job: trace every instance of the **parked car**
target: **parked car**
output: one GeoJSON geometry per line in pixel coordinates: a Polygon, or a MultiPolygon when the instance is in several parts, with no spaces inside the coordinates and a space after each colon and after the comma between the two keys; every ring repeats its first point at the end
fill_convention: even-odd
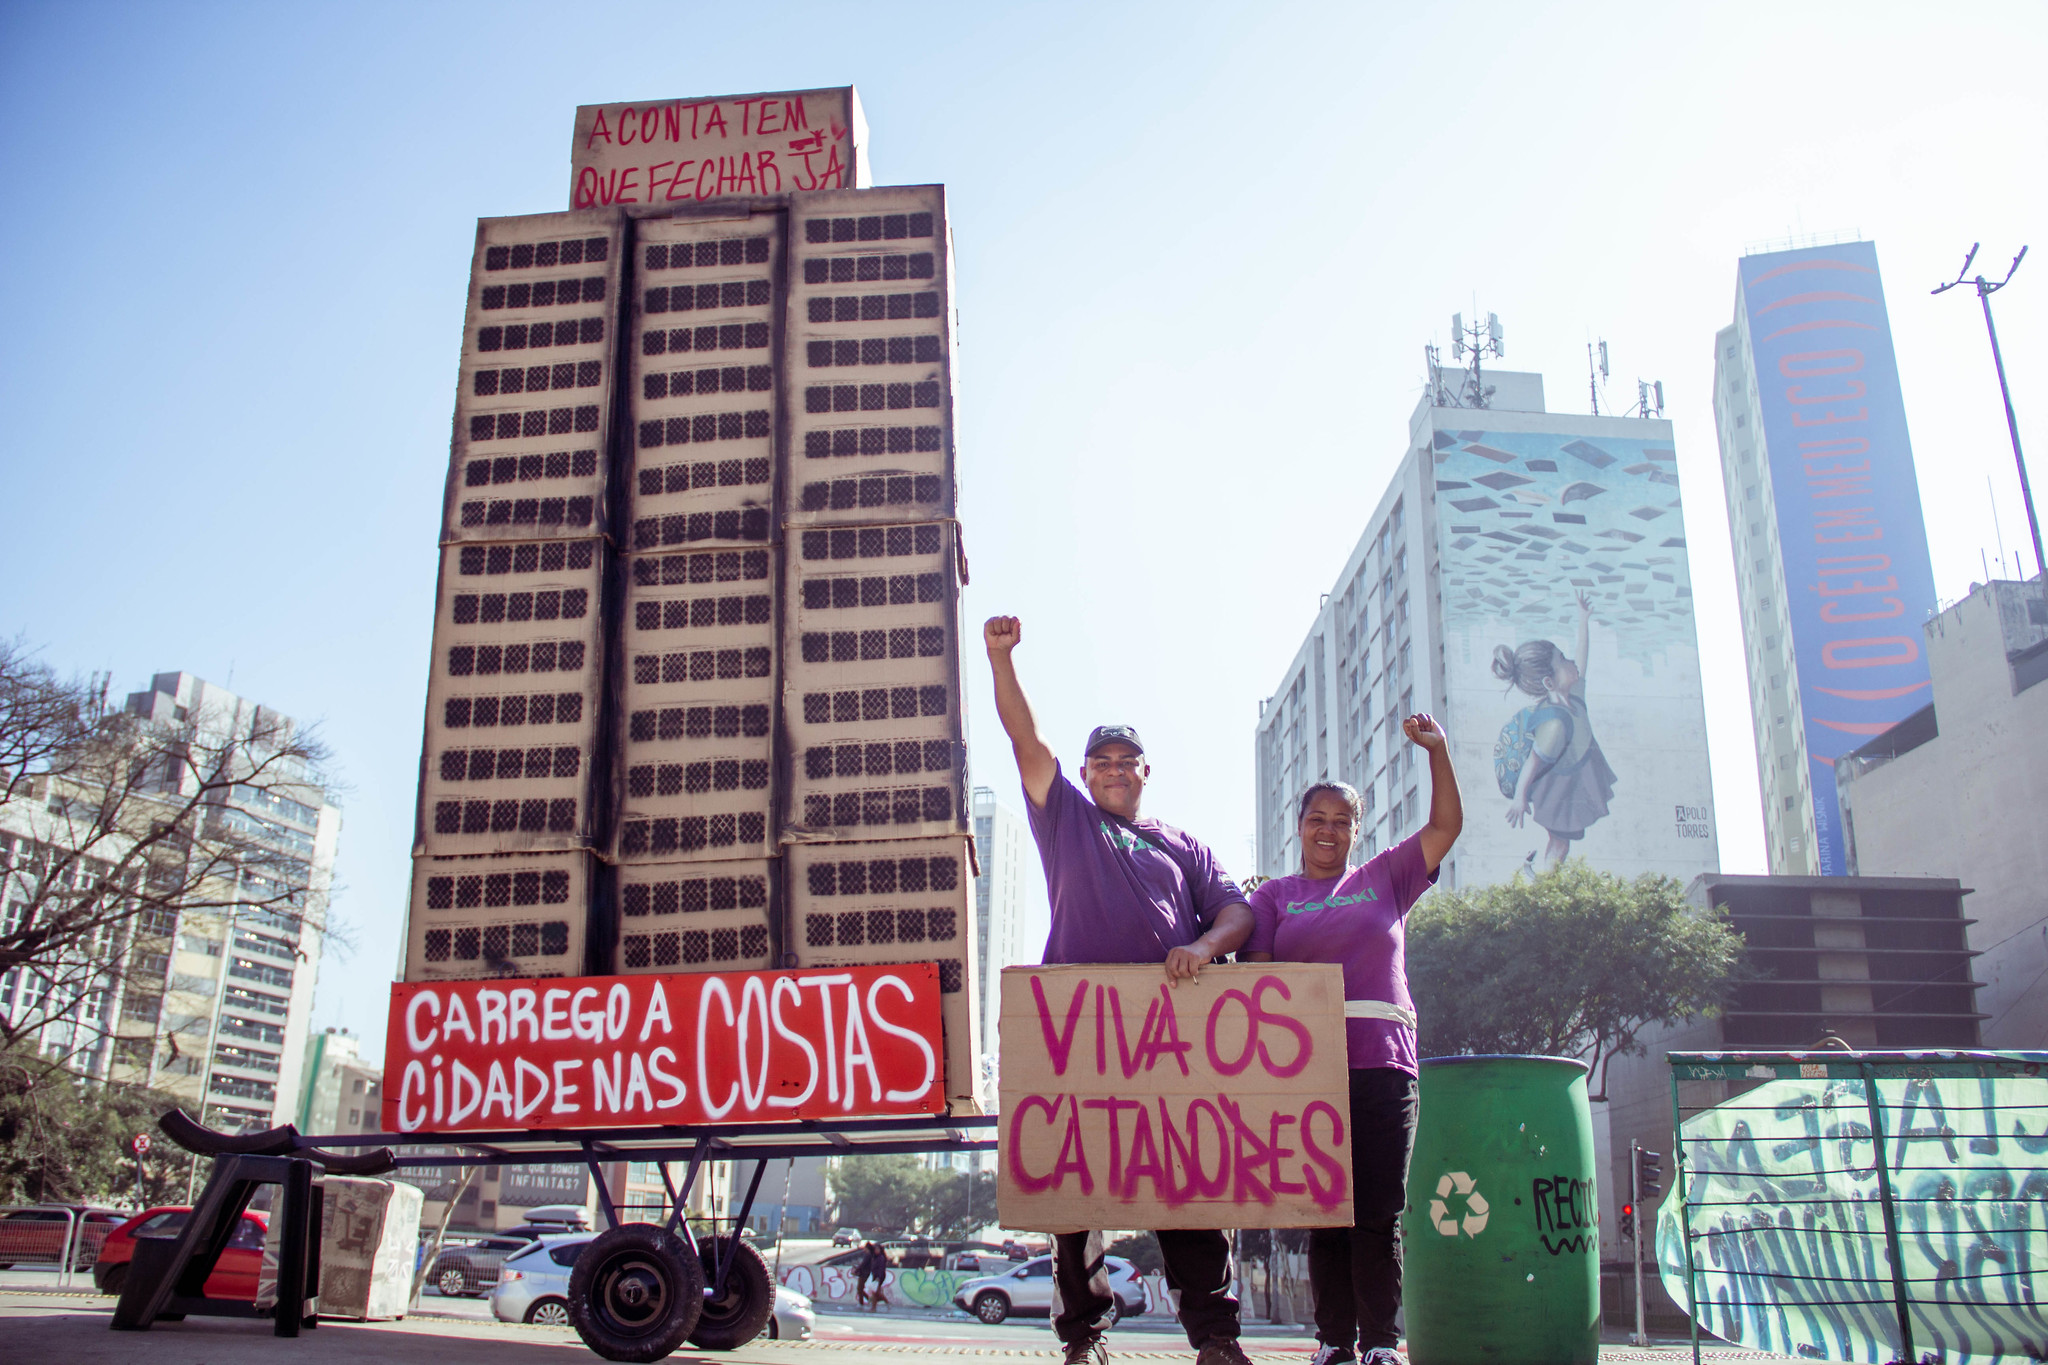
{"type": "MultiPolygon", "coordinates": [[[[190,1206],[162,1206],[125,1220],[109,1232],[92,1267],[95,1286],[104,1294],[120,1294],[138,1238],[167,1240],[179,1236],[190,1218],[190,1206]]],[[[207,1297],[251,1300],[255,1299],[268,1220],[264,1214],[246,1211],[204,1286],[207,1297]]]]}
{"type": "Polygon", "coordinates": [[[841,1246],[860,1245],[864,1239],[861,1230],[857,1228],[842,1227],[835,1230],[832,1239],[832,1245],[836,1247],[841,1246]]]}
{"type": "MultiPolygon", "coordinates": [[[[1051,1256],[1038,1256],[1002,1273],[969,1280],[961,1285],[953,1300],[956,1306],[989,1324],[998,1324],[1013,1316],[1050,1316],[1053,1286],[1051,1256]]],[[[1105,1258],[1116,1318],[1149,1310],[1149,1291],[1141,1275],[1127,1259],[1112,1256],[1105,1258]]]]}
{"type": "Polygon", "coordinates": [[[804,1340],[812,1336],[815,1325],[815,1313],[811,1299],[785,1286],[777,1285],[774,1308],[764,1333],[769,1339],[804,1340]]]}
{"type": "MultiPolygon", "coordinates": [[[[545,1231],[539,1227],[479,1237],[444,1246],[429,1271],[427,1281],[444,1297],[483,1297],[498,1283],[500,1268],[506,1257],[531,1245],[545,1231]]],[[[552,1234],[556,1229],[549,1228],[544,1233],[552,1234]]]]}
{"type": "MultiPolygon", "coordinates": [[[[574,1265],[597,1234],[587,1232],[543,1237],[527,1247],[505,1256],[498,1285],[488,1295],[494,1316],[502,1321],[546,1325],[569,1325],[568,1284],[574,1265]]],[[[773,1309],[762,1331],[772,1338],[795,1340],[809,1338],[815,1327],[815,1313],[809,1298],[777,1285],[773,1309]]]]}
{"type": "Polygon", "coordinates": [[[494,1315],[501,1321],[569,1326],[567,1290],[570,1273],[583,1250],[598,1234],[585,1232],[546,1235],[503,1257],[498,1282],[487,1294],[494,1315]]]}
{"type": "Polygon", "coordinates": [[[119,1211],[78,1204],[51,1204],[0,1212],[0,1270],[19,1264],[57,1264],[64,1258],[67,1241],[72,1245],[71,1269],[84,1269],[94,1264],[104,1240],[115,1228],[129,1219],[130,1215],[119,1211]]]}

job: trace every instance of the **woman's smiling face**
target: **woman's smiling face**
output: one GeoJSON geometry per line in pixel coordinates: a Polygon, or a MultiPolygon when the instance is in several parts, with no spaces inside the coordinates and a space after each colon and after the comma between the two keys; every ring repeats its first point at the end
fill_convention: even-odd
{"type": "Polygon", "coordinates": [[[1313,796],[1299,826],[1305,873],[1317,876],[1333,876],[1341,873],[1346,863],[1355,833],[1351,806],[1336,792],[1320,791],[1313,796]]]}

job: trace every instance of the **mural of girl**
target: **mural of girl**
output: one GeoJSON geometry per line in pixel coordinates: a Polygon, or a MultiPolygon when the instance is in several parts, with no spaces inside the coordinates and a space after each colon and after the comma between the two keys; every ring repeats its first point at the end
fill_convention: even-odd
{"type": "Polygon", "coordinates": [[[1594,736],[1585,700],[1584,673],[1588,652],[1591,599],[1582,592],[1577,595],[1579,613],[1574,655],[1568,658],[1550,639],[1531,640],[1514,649],[1496,647],[1491,666],[1495,676],[1537,701],[1509,720],[1496,747],[1496,769],[1502,791],[1509,799],[1507,822],[1518,829],[1530,818],[1550,835],[1545,855],[1550,866],[1562,861],[1591,824],[1608,814],[1616,779],[1594,736]]]}

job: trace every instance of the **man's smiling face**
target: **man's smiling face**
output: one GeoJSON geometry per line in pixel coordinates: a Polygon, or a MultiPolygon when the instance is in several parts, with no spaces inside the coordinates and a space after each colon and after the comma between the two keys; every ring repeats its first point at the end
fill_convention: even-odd
{"type": "Polygon", "coordinates": [[[1085,759],[1084,780],[1091,797],[1098,806],[1126,820],[1137,818],[1142,792],[1150,770],[1140,750],[1123,741],[1112,741],[1102,745],[1085,759]]]}

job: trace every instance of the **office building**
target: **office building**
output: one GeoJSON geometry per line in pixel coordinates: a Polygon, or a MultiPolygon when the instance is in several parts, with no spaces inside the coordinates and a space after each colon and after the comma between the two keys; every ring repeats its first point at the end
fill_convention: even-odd
{"type": "Polygon", "coordinates": [[[1937,606],[1900,386],[1874,244],[1858,241],[1745,256],[1739,265],[1734,322],[1716,335],[1714,405],[1744,638],[1770,871],[1782,875],[1844,875],[1849,869],[1835,790],[1834,760],[1925,706],[1930,678],[1918,627],[1937,606]]]}
{"type": "Polygon", "coordinates": [[[1457,385],[1435,368],[1391,478],[1256,726],[1258,872],[1271,877],[1300,870],[1296,807],[1307,784],[1333,778],[1360,788],[1366,808],[1356,856],[1371,856],[1413,833],[1429,818],[1428,764],[1399,728],[1406,715],[1427,710],[1445,726],[1465,805],[1465,830],[1441,872],[1442,887],[1494,883],[1575,855],[1618,875],[1659,872],[1685,880],[1719,869],[1679,478],[1669,421],[1547,412],[1539,374],[1475,370],[1457,385]],[[1554,747],[1555,763],[1531,765],[1541,746],[1554,747]],[[1521,826],[1505,818],[1511,809],[1526,810],[1521,826]]]}
{"type": "Polygon", "coordinates": [[[1926,622],[1922,635],[1932,694],[1919,710],[1835,762],[1850,875],[1959,878],[1968,887],[1969,945],[1979,956],[1955,979],[1981,981],[1976,997],[1985,1048],[2033,1050],[2048,1047],[2048,934],[2042,927],[2042,887],[2048,884],[2048,838],[2041,815],[2048,810],[2048,687],[2048,608],[2039,580],[1975,585],[1968,596],[1926,622]]]}
{"type": "MultiPolygon", "coordinates": [[[[149,689],[127,695],[125,713],[173,732],[124,802],[205,802],[199,835],[261,849],[261,870],[237,856],[233,881],[200,870],[186,905],[153,905],[110,926],[93,952],[103,967],[84,983],[70,976],[56,993],[49,974],[18,967],[0,977],[0,1008],[16,1021],[49,1015],[31,1030],[37,1047],[90,1078],[148,1085],[174,1095],[190,1110],[228,1132],[289,1121],[297,1110],[308,1022],[320,962],[341,814],[296,758],[276,756],[298,727],[289,718],[188,673],[155,674],[149,689]],[[267,765],[266,780],[205,792],[186,748],[208,754],[240,745],[243,760],[267,765]]],[[[104,826],[77,816],[76,802],[97,802],[97,793],[50,788],[37,803],[10,802],[0,836],[0,876],[36,879],[45,867],[82,889],[132,851],[122,818],[104,826]],[[44,860],[69,839],[85,840],[67,859],[44,860]]],[[[63,892],[18,881],[7,893],[9,924],[31,900],[63,892]]]]}
{"type": "Polygon", "coordinates": [[[360,1056],[360,1041],[345,1029],[329,1028],[312,1033],[307,1040],[300,1100],[293,1121],[306,1134],[381,1133],[381,1068],[369,1064],[360,1056]]]}
{"type": "Polygon", "coordinates": [[[865,188],[865,124],[851,88],[648,106],[589,106],[579,112],[570,212],[481,220],[476,237],[445,506],[405,974],[409,981],[488,976],[703,971],[936,962],[947,1037],[947,1094],[972,1105],[979,1070],[976,916],[968,895],[969,807],[958,654],[962,559],[954,513],[952,245],[942,186],[865,188]],[[651,196],[641,142],[681,152],[710,138],[723,169],[651,196]],[[795,128],[803,146],[738,148],[730,134],[784,139],[795,128]]]}
{"type": "MultiPolygon", "coordinates": [[[[1613,1217],[1627,1192],[1630,1141],[1663,1155],[1668,1195],[1674,1185],[1672,1075],[1665,1055],[1672,1051],[1778,1051],[1814,1049],[1830,1036],[1855,1049],[1978,1048],[1983,1014],[1972,977],[1966,885],[1951,877],[1797,877],[1714,875],[1695,879],[1686,893],[1700,908],[1718,910],[1747,943],[1747,968],[1724,1009],[1716,1016],[1690,1018],[1668,1029],[1652,1025],[1638,1036],[1642,1054],[1615,1054],[1608,1063],[1604,1115],[1608,1131],[1601,1194],[1604,1217],[1613,1217]]],[[[1686,1081],[1681,1092],[1687,1113],[1726,1100],[1757,1082],[1686,1081]]],[[[1647,1282],[1645,1305],[1666,1322],[1679,1311],[1654,1275],[1647,1282]]]]}

